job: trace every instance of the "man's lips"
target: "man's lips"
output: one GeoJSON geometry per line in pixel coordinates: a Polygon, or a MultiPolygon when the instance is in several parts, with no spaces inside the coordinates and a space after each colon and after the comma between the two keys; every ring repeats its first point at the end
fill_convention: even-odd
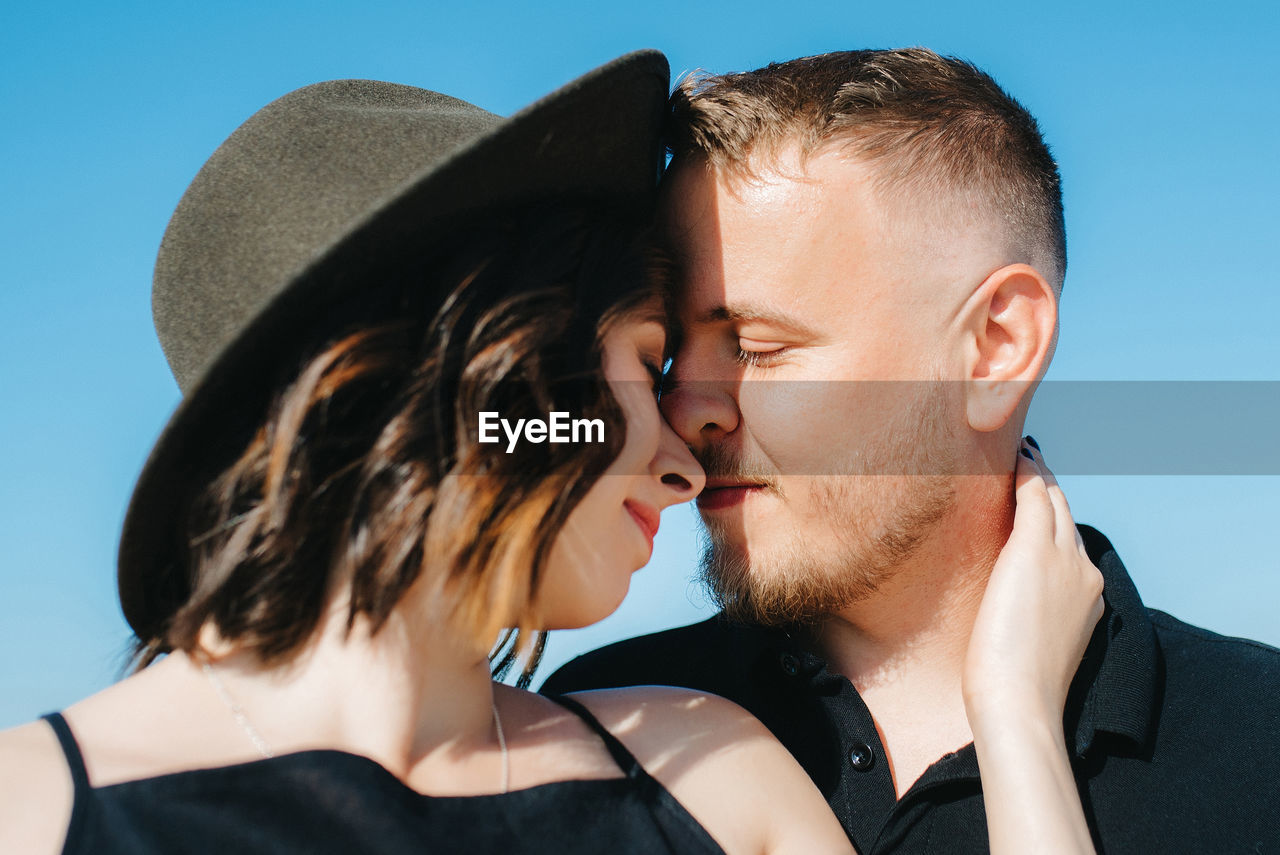
{"type": "Polygon", "coordinates": [[[642,503],[628,500],[623,504],[635,520],[642,533],[646,536],[651,546],[660,526],[660,513],[655,509],[642,503]]]}
{"type": "Polygon", "coordinates": [[[736,506],[752,495],[757,495],[767,488],[764,484],[723,479],[709,479],[703,490],[698,496],[696,501],[700,511],[720,510],[736,506]]]}

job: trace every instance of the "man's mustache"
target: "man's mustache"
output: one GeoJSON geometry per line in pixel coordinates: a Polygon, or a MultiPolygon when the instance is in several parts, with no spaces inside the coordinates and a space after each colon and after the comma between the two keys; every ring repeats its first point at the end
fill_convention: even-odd
{"type": "Polygon", "coordinates": [[[739,451],[726,444],[718,444],[712,443],[699,450],[692,450],[693,455],[704,471],[708,480],[719,479],[760,485],[774,491],[780,491],[776,469],[756,459],[744,458],[739,451]]]}

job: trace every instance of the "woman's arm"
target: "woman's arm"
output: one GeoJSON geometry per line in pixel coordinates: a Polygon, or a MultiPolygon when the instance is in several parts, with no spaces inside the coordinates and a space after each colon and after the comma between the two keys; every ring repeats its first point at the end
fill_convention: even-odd
{"type": "Polygon", "coordinates": [[[1025,445],[1016,470],[1017,509],[1011,538],[998,557],[971,636],[964,676],[964,696],[980,767],[992,854],[1095,852],[1070,764],[1062,721],[1067,691],[1103,609],[1101,575],[1086,554],[1063,493],[1035,450],[1025,445]]]}

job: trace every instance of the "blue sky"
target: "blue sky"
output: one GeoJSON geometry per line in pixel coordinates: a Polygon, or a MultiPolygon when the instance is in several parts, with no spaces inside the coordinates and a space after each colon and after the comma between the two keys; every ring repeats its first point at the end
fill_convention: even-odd
{"type": "MultiPolygon", "coordinates": [[[[1270,4],[1027,4],[857,3],[380,3],[373,11],[348,3],[9,4],[0,27],[0,101],[7,133],[0,135],[0,402],[0,727],[62,706],[113,681],[128,637],[114,595],[114,555],[120,522],[137,470],[179,396],[151,330],[150,273],[165,224],[185,186],[218,143],[257,108],[292,88],[327,78],[368,77],[418,85],[463,97],[496,112],[509,112],[602,62],[631,49],[656,46],[668,54],[674,74],[700,67],[723,72],[832,49],[921,45],[968,58],[987,70],[1037,115],[1064,174],[1070,258],[1059,349],[1049,378],[1065,380],[1280,380],[1280,289],[1273,263],[1278,228],[1280,108],[1280,20],[1270,4]]],[[[1273,476],[1080,476],[1062,477],[1077,517],[1109,533],[1148,603],[1212,629],[1280,644],[1280,565],[1273,536],[1280,513],[1280,478],[1273,476]]],[[[675,508],[665,518],[654,563],[635,578],[634,595],[616,616],[592,629],[555,636],[547,657],[552,664],[606,640],[694,619],[709,612],[691,577],[696,540],[691,509],[675,508]]],[[[1137,448],[1150,440],[1139,432],[1118,431],[1115,446],[1137,448]]],[[[1223,411],[1221,443],[1249,423],[1223,411]]],[[[1061,425],[1035,424],[1032,431],[1051,438],[1061,425]]]]}

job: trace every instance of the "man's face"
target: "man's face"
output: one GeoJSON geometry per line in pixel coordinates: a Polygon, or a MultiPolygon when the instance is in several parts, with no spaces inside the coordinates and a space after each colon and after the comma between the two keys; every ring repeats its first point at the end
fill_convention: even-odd
{"type": "Polygon", "coordinates": [[[718,175],[699,161],[678,165],[666,180],[662,216],[664,238],[677,264],[679,338],[662,406],[666,417],[707,469],[708,484],[697,502],[710,539],[703,565],[708,580],[730,612],[769,624],[805,620],[833,612],[869,595],[914,553],[954,505],[950,472],[962,421],[941,380],[955,377],[957,302],[946,297],[972,285],[972,260],[936,244],[937,230],[894,210],[872,186],[873,170],[832,151],[811,156],[803,166],[794,154],[757,170],[755,178],[718,175]]]}

